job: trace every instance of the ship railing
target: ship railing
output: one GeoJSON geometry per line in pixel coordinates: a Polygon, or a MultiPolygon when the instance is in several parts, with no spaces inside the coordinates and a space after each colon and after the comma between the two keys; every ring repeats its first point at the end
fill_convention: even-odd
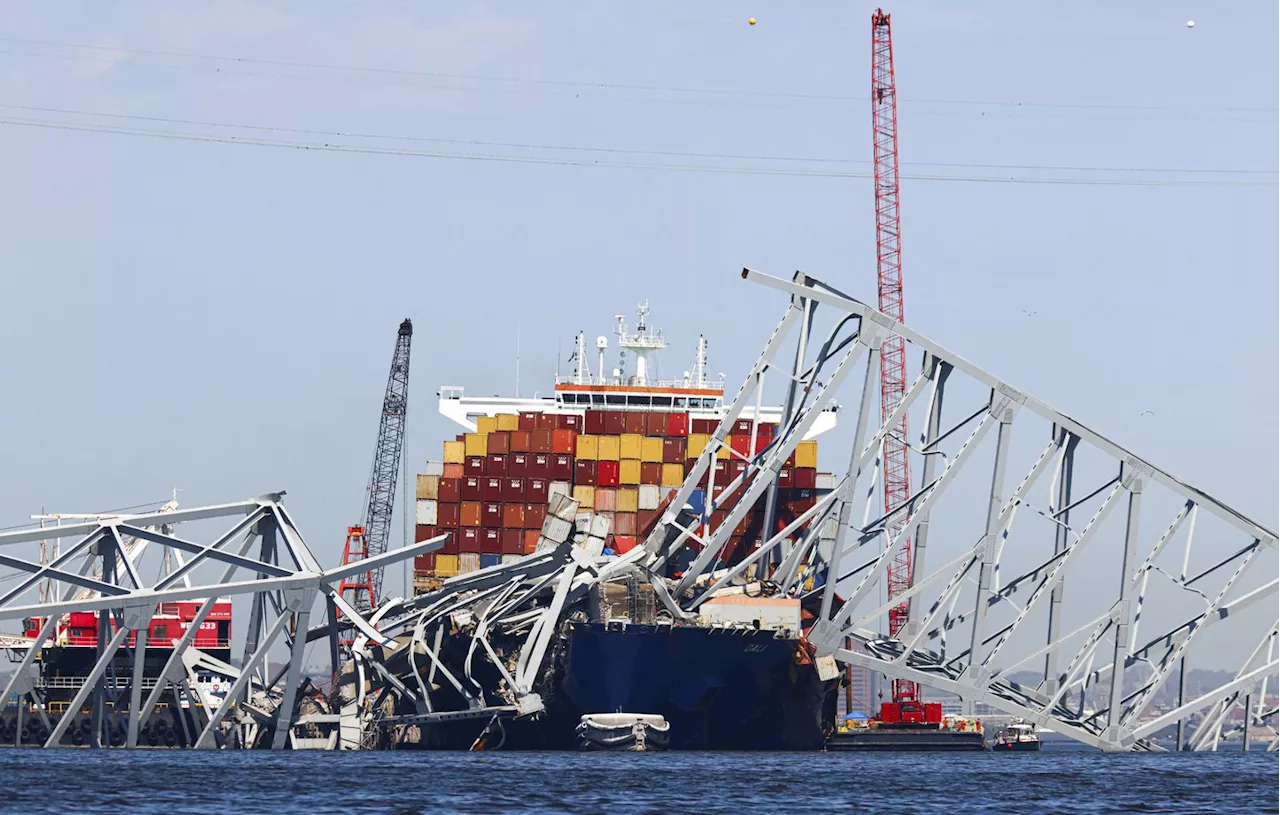
{"type": "MultiPolygon", "coordinates": [[[[67,646],[88,647],[96,647],[97,641],[96,636],[68,636],[60,644],[67,646]]],[[[207,641],[193,643],[195,647],[203,649],[230,649],[231,645],[230,640],[217,640],[211,643],[207,641]]],[[[163,640],[152,638],[148,643],[149,648],[161,648],[172,647],[179,637],[167,637],[163,640]]],[[[135,638],[131,636],[128,641],[127,648],[135,645],[135,638]]]]}
{"type": "MultiPolygon", "coordinates": [[[[54,677],[45,677],[41,683],[45,688],[56,689],[77,689],[83,686],[88,677],[84,676],[56,676],[54,677]]],[[[118,689],[127,689],[130,685],[130,679],[126,677],[105,678],[106,686],[118,689]]],[[[142,689],[152,689],[156,686],[158,678],[143,677],[141,684],[142,689]]]]}

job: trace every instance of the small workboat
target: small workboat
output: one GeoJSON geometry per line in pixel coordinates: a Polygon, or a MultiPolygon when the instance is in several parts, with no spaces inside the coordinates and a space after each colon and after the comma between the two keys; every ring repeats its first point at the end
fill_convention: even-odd
{"type": "Polygon", "coordinates": [[[992,751],[1037,751],[1041,749],[1041,742],[1032,725],[1021,719],[1016,719],[996,734],[991,747],[992,751]]]}
{"type": "Polygon", "coordinates": [[[582,716],[577,731],[580,749],[642,752],[667,749],[669,725],[663,716],[648,714],[613,713],[609,714],[590,714],[582,716]]]}

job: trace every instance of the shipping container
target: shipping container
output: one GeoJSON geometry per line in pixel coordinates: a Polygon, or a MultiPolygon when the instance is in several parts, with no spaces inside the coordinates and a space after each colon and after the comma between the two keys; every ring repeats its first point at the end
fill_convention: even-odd
{"type": "Polygon", "coordinates": [[[645,425],[645,436],[660,437],[667,435],[667,418],[668,414],[666,412],[654,411],[646,414],[645,425]]]}
{"type": "Polygon", "coordinates": [[[534,503],[541,503],[545,504],[548,498],[548,490],[549,480],[541,478],[532,478],[524,480],[524,501],[534,503]]]}
{"type": "Polygon", "coordinates": [[[615,460],[601,460],[596,463],[596,485],[602,487],[615,487],[619,485],[620,473],[620,463],[615,460]]]}
{"type": "Polygon", "coordinates": [[[620,436],[600,436],[598,443],[598,460],[605,461],[616,461],[620,460],[620,436]]]}
{"type": "Polygon", "coordinates": [[[637,544],[637,540],[636,536],[618,535],[612,536],[613,545],[611,547],[616,554],[621,555],[625,554],[635,548],[637,544]]]}
{"type": "Polygon", "coordinates": [[[510,431],[510,454],[530,452],[531,436],[530,431],[522,430],[510,431]]]}
{"type": "Polygon", "coordinates": [[[635,513],[620,511],[616,511],[614,517],[612,529],[616,534],[627,535],[634,535],[636,532],[636,525],[637,517],[635,513]]]}
{"type": "Polygon", "coordinates": [[[483,569],[490,568],[501,565],[501,553],[493,554],[486,553],[480,556],[480,568],[483,569]]]}
{"type": "Polygon", "coordinates": [[[700,516],[705,512],[706,498],[706,492],[703,490],[693,490],[690,494],[687,504],[689,505],[695,514],[700,516]]]}
{"type": "Polygon", "coordinates": [[[639,460],[641,456],[642,441],[645,437],[643,435],[629,434],[623,434],[619,440],[619,459],[634,459],[639,460]]]}
{"type": "Polygon", "coordinates": [[[688,435],[690,431],[689,415],[686,413],[669,413],[667,417],[667,426],[666,435],[670,437],[683,437],[688,435]]]}
{"type": "Polygon", "coordinates": [[[439,502],[437,509],[437,525],[441,527],[452,529],[458,527],[460,522],[460,505],[457,503],[449,503],[439,502]]]}
{"type": "Polygon", "coordinates": [[[465,475],[465,469],[463,464],[447,463],[442,467],[442,475],[444,478],[457,479],[462,479],[465,475]]]}
{"type": "Polygon", "coordinates": [[[679,464],[682,468],[686,457],[685,453],[686,443],[684,438],[680,437],[668,438],[663,440],[663,456],[662,460],[664,464],[679,464]]]}
{"type": "Polygon", "coordinates": [[[687,439],[685,458],[697,458],[703,453],[710,439],[709,434],[695,433],[691,433],[687,439]]]}
{"type": "Polygon", "coordinates": [[[470,501],[464,500],[460,505],[460,527],[479,527],[483,525],[483,503],[476,501],[470,501]]]}
{"type": "Polygon", "coordinates": [[[547,429],[539,429],[531,432],[530,437],[530,448],[532,452],[539,453],[552,453],[553,430],[547,429]]]}
{"type": "Polygon", "coordinates": [[[497,420],[496,416],[480,416],[476,418],[477,432],[483,434],[488,434],[497,431],[497,420]]]}
{"type": "Polygon", "coordinates": [[[545,413],[539,413],[537,423],[537,430],[551,431],[557,428],[557,424],[555,414],[545,413]]]}
{"type": "Polygon", "coordinates": [[[661,517],[661,512],[656,510],[640,510],[637,514],[637,536],[641,538],[647,537],[657,524],[661,517]]]}
{"type": "Polygon", "coordinates": [[[572,430],[578,433],[583,432],[583,426],[582,417],[576,414],[555,414],[556,429],[572,430]]]}
{"type": "Polygon", "coordinates": [[[554,495],[563,495],[567,497],[572,497],[573,487],[572,483],[567,481],[551,481],[548,486],[547,497],[548,504],[554,495]]]}
{"type": "Polygon", "coordinates": [[[571,480],[574,472],[574,457],[566,454],[550,455],[548,467],[544,471],[536,474],[553,480],[571,480]]]}
{"type": "Polygon", "coordinates": [[[794,481],[794,470],[790,467],[783,467],[779,470],[778,479],[778,486],[782,488],[791,488],[795,486],[794,481]]]}
{"type": "Polygon", "coordinates": [[[619,436],[627,431],[626,429],[625,414],[620,411],[606,411],[605,416],[604,435],[619,436]]]}
{"type": "Polygon", "coordinates": [[[684,468],[682,464],[663,464],[661,485],[665,487],[678,487],[682,485],[685,477],[684,472],[684,468]]]}
{"type": "Polygon", "coordinates": [[[499,528],[487,528],[480,531],[480,552],[488,554],[501,554],[501,546],[502,530],[499,528]]]}
{"type": "Polygon", "coordinates": [[[518,554],[503,554],[501,557],[501,563],[505,566],[519,561],[523,556],[523,552],[518,554]]]}
{"type": "Polygon", "coordinates": [[[529,503],[525,505],[524,512],[524,528],[527,529],[537,530],[541,529],[547,510],[547,505],[544,501],[539,503],[529,503]]]}
{"type": "Polygon", "coordinates": [[[510,452],[510,432],[500,432],[490,433],[487,438],[487,453],[491,459],[495,455],[500,455],[504,456],[510,452]]]}
{"type": "Polygon", "coordinates": [[[440,477],[437,488],[437,499],[442,503],[457,503],[460,499],[460,479],[448,477],[440,477]]]}
{"type": "Polygon", "coordinates": [[[606,411],[589,409],[585,412],[582,431],[587,434],[598,435],[602,435],[606,433],[605,427],[606,423],[605,418],[606,411]]]}
{"type": "Polygon", "coordinates": [[[642,442],[641,453],[640,458],[642,462],[660,463],[662,460],[663,443],[664,439],[659,437],[645,437],[642,442]]]}
{"type": "Polygon", "coordinates": [[[731,433],[736,435],[743,434],[750,434],[753,422],[751,419],[740,418],[735,421],[731,430],[731,433]]]}
{"type": "Polygon", "coordinates": [[[468,456],[465,460],[465,471],[468,476],[481,476],[485,475],[486,463],[487,456],[468,456]]]}
{"type": "Polygon", "coordinates": [[[430,525],[435,525],[439,522],[437,513],[438,501],[429,499],[423,499],[416,502],[416,506],[415,519],[417,524],[430,525]]]}
{"type": "Polygon", "coordinates": [[[523,554],[523,540],[525,529],[502,529],[501,548],[504,555],[510,554],[515,555],[523,554]]]}
{"type": "Polygon", "coordinates": [[[434,525],[415,524],[415,543],[425,541],[435,537],[440,534],[439,527],[434,525]]]}
{"type": "Polygon", "coordinates": [[[568,429],[556,429],[551,431],[552,435],[551,442],[551,453],[558,454],[574,455],[576,452],[576,440],[578,435],[576,431],[568,429]]]}
{"type": "Polygon", "coordinates": [[[524,518],[524,503],[507,503],[502,505],[501,527],[505,529],[523,529],[525,525],[524,518]]]}
{"type": "Polygon", "coordinates": [[[498,529],[502,527],[503,512],[501,503],[496,501],[487,501],[483,503],[482,526],[486,528],[498,529]]]}
{"type": "Polygon", "coordinates": [[[592,486],[596,486],[596,472],[597,462],[593,460],[584,460],[580,459],[575,463],[574,483],[579,485],[592,486]]]}
{"type": "Polygon", "coordinates": [[[519,414],[507,414],[503,413],[496,416],[497,426],[497,431],[514,431],[519,429],[519,414]]]}
{"type": "Polygon", "coordinates": [[[520,415],[519,426],[518,430],[525,431],[531,431],[537,428],[537,421],[538,413],[534,412],[522,412],[520,415]]]}
{"type": "Polygon", "coordinates": [[[794,453],[795,459],[795,466],[801,468],[811,468],[816,469],[818,465],[817,460],[817,443],[814,439],[798,442],[794,453]]]}
{"type": "Polygon", "coordinates": [[[472,433],[465,436],[465,455],[471,457],[478,456],[482,457],[488,454],[487,443],[487,435],[483,433],[472,433]]]}
{"type": "Polygon", "coordinates": [[[438,500],[438,490],[440,477],[432,475],[418,474],[416,480],[416,498],[419,500],[425,499],[438,500]]]}
{"type": "MultiPolygon", "coordinates": [[[[660,483],[661,479],[661,462],[654,462],[642,461],[641,466],[641,484],[649,484],[656,485],[660,483]]],[[[660,443],[662,439],[653,439],[660,443]]]]}
{"type": "Polygon", "coordinates": [[[793,472],[794,488],[811,490],[817,488],[817,469],[796,467],[793,472]]]}
{"type": "Polygon", "coordinates": [[[612,529],[614,518],[614,512],[601,510],[594,513],[597,516],[607,521],[608,521],[610,531],[612,529]]]}
{"type": "Polygon", "coordinates": [[[523,554],[533,554],[536,550],[538,541],[541,534],[540,530],[529,529],[524,532],[523,541],[523,554]]]}
{"type": "Polygon", "coordinates": [[[433,553],[417,554],[413,560],[414,571],[426,573],[435,571],[437,555],[433,553]]]}
{"type": "Polygon", "coordinates": [[[459,464],[463,463],[466,455],[466,449],[465,442],[446,441],[443,446],[443,456],[445,464],[459,464]]]}
{"type": "Polygon", "coordinates": [[[458,574],[467,574],[473,572],[478,571],[480,567],[480,554],[477,552],[464,552],[459,555],[458,570],[458,574]]]}
{"type": "Polygon", "coordinates": [[[598,457],[598,448],[599,436],[593,435],[579,435],[576,440],[576,456],[580,461],[585,460],[595,461],[598,457]]]}
{"type": "Polygon", "coordinates": [[[482,483],[484,479],[476,477],[468,477],[460,480],[460,500],[465,501],[479,501],[484,499],[482,483]]]}
{"type": "Polygon", "coordinates": [[[617,505],[615,507],[618,512],[624,512],[633,513],[639,510],[639,487],[620,487],[617,491],[615,500],[617,505]]]}
{"type": "Polygon", "coordinates": [[[503,479],[500,499],[504,502],[517,502],[522,503],[525,499],[525,480],[520,478],[512,478],[508,477],[503,479]]]}
{"type": "Polygon", "coordinates": [[[551,457],[549,454],[535,453],[530,455],[526,471],[526,477],[544,477],[548,475],[551,469],[550,464],[551,457]]]}
{"type": "Polygon", "coordinates": [[[573,489],[572,498],[579,503],[579,507],[590,508],[594,506],[594,501],[595,487],[586,485],[576,485],[573,489]]]}
{"type": "Polygon", "coordinates": [[[656,510],[659,504],[662,488],[656,484],[646,484],[639,485],[637,492],[637,505],[636,510],[656,510]]]}
{"type": "Polygon", "coordinates": [[[594,501],[593,508],[597,511],[614,511],[616,508],[616,490],[609,488],[596,488],[594,492],[594,501]]]}
{"type": "Polygon", "coordinates": [[[486,477],[481,480],[481,500],[488,502],[496,502],[501,501],[503,483],[504,479],[500,477],[486,477]]]}
{"type": "Polygon", "coordinates": [[[646,414],[642,412],[628,411],[623,414],[624,416],[623,434],[632,434],[642,436],[646,433],[646,414]]]}
{"type": "Polygon", "coordinates": [[[437,554],[435,560],[435,574],[441,577],[452,577],[459,574],[459,564],[460,556],[457,554],[437,554]]]}
{"type": "Polygon", "coordinates": [[[440,476],[443,475],[443,462],[428,460],[425,464],[423,474],[428,475],[440,476]]]}
{"type": "Polygon", "coordinates": [[[641,483],[641,461],[634,459],[623,459],[619,464],[619,485],[637,485],[641,483]]]}
{"type": "Polygon", "coordinates": [[[459,529],[457,537],[458,541],[457,545],[453,547],[452,551],[457,552],[472,552],[479,551],[479,541],[480,529],[468,527],[459,529]]]}
{"type": "Polygon", "coordinates": [[[507,457],[507,470],[506,475],[509,477],[518,477],[523,478],[528,476],[529,462],[532,457],[529,453],[513,453],[507,457]]]}
{"type": "Polygon", "coordinates": [[[732,450],[742,456],[749,456],[753,455],[752,444],[752,438],[750,434],[741,434],[735,433],[729,437],[729,445],[732,450]]]}
{"type": "Polygon", "coordinates": [[[710,435],[714,434],[718,426],[719,421],[715,419],[697,418],[693,418],[690,422],[691,433],[710,435]]]}

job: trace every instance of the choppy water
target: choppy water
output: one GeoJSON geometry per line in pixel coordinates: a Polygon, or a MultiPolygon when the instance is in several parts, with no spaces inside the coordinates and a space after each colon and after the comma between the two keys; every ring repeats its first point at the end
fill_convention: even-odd
{"type": "Polygon", "coordinates": [[[1036,754],[817,754],[746,753],[588,754],[566,753],[217,753],[178,751],[0,750],[0,812],[37,813],[221,814],[226,813],[475,813],[485,815],[508,812],[585,813],[789,813],[828,812],[913,813],[1232,813],[1277,812],[1278,755],[1254,753],[1112,755],[1052,749],[1036,754]]]}

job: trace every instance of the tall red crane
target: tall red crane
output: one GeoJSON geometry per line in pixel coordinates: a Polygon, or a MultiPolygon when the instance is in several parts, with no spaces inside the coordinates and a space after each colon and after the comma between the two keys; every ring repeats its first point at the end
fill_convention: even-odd
{"type": "MultiPolygon", "coordinates": [[[[904,295],[901,264],[901,234],[896,97],[890,15],[878,9],[872,14],[872,110],[878,289],[878,309],[900,322],[904,321],[904,295]]],[[[885,513],[908,502],[911,496],[907,416],[903,414],[898,428],[885,437],[883,464],[885,513]]],[[[882,422],[888,419],[902,401],[906,388],[905,340],[895,335],[883,343],[880,361],[882,422]]],[[[907,540],[892,557],[886,575],[889,600],[894,599],[912,586],[911,543],[907,540]]],[[[894,638],[907,622],[908,604],[903,601],[889,610],[889,634],[894,638]]],[[[894,680],[893,685],[893,702],[917,699],[917,684],[905,680],[894,680]]],[[[907,519],[901,515],[888,529],[892,539],[905,526],[907,519]]]]}

